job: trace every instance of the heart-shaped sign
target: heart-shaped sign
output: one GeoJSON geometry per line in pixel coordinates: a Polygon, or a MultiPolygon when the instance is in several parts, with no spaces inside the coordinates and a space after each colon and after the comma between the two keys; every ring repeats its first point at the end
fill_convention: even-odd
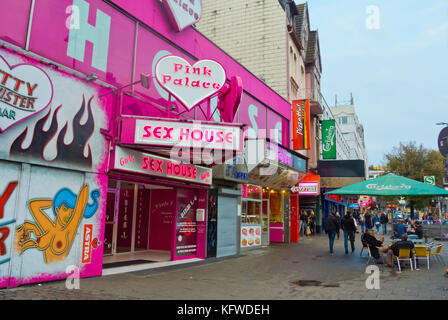
{"type": "Polygon", "coordinates": [[[48,75],[41,69],[30,64],[19,64],[11,67],[4,58],[0,55],[0,132],[3,132],[12,126],[28,118],[37,114],[45,109],[51,102],[53,95],[53,85],[48,75]]]}
{"type": "Polygon", "coordinates": [[[173,24],[177,31],[181,31],[189,26],[193,25],[199,21],[202,15],[202,4],[201,0],[163,0],[163,2],[168,11],[170,17],[173,22],[173,24]]]}
{"type": "Polygon", "coordinates": [[[201,60],[192,65],[187,61],[181,57],[169,55],[164,57],[158,61],[155,71],[157,80],[160,85],[183,104],[188,110],[192,109],[203,101],[219,91],[226,81],[226,74],[224,69],[218,62],[211,60],[201,60]]]}

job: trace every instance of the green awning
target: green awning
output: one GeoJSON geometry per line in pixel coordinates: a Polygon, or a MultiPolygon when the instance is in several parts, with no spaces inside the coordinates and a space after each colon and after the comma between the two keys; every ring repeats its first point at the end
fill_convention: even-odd
{"type": "Polygon", "coordinates": [[[326,194],[339,195],[357,195],[380,196],[444,196],[448,197],[448,191],[438,187],[427,184],[411,179],[392,174],[387,174],[387,175],[364,181],[328,192],[326,194]]]}

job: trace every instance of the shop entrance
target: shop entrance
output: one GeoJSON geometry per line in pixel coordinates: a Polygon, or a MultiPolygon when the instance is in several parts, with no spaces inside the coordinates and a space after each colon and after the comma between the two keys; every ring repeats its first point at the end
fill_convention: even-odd
{"type": "Polygon", "coordinates": [[[156,185],[119,181],[110,179],[107,197],[107,208],[106,212],[103,267],[115,267],[130,264],[166,261],[171,260],[172,235],[172,224],[176,209],[176,192],[174,188],[156,185]]]}

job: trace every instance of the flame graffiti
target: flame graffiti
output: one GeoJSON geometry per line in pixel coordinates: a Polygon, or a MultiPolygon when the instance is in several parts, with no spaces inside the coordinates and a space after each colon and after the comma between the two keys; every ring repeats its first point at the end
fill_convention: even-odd
{"type": "Polygon", "coordinates": [[[86,107],[85,98],[83,95],[83,101],[80,109],[76,114],[73,120],[73,141],[68,145],[64,144],[64,139],[68,126],[67,122],[57,137],[57,154],[54,160],[49,160],[45,159],[43,154],[46,146],[56,133],[58,128],[57,119],[57,115],[62,105],[57,108],[53,116],[50,128],[46,132],[42,129],[51,112],[51,110],[41,119],[36,123],[31,144],[28,148],[24,149],[21,146],[24,141],[28,131],[28,126],[12,144],[10,150],[10,156],[19,157],[31,157],[54,163],[61,163],[92,168],[92,155],[90,145],[88,145],[88,157],[83,156],[83,151],[87,142],[94,130],[94,122],[91,105],[92,97],[88,100],[88,118],[85,124],[81,126],[80,121],[86,107]]]}

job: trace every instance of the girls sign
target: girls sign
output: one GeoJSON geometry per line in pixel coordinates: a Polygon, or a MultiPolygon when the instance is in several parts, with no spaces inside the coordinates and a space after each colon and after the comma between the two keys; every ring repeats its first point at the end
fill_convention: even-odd
{"type": "Polygon", "coordinates": [[[189,62],[182,58],[177,56],[167,56],[158,61],[155,72],[158,83],[167,91],[176,98],[189,110],[190,110],[220,90],[226,81],[226,74],[224,68],[217,62],[210,60],[203,60],[197,61],[192,67],[189,62]]]}

